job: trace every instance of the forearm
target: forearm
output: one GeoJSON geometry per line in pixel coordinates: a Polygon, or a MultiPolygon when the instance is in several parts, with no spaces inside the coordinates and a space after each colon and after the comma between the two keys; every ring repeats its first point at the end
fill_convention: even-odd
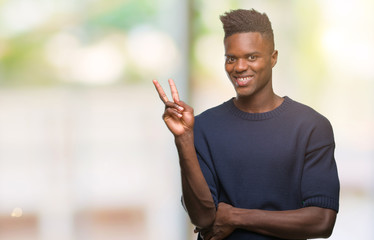
{"type": "Polygon", "coordinates": [[[231,212],[231,223],[235,228],[239,228],[265,235],[275,236],[279,238],[292,239],[326,238],[331,235],[335,222],[336,216],[336,212],[332,210],[315,207],[308,207],[295,210],[283,211],[275,211],[253,210],[233,208],[231,212]]]}
{"type": "Polygon", "coordinates": [[[210,226],[214,221],[216,212],[216,208],[209,188],[204,177],[199,164],[194,147],[193,132],[191,132],[175,138],[175,142],[178,152],[180,161],[181,175],[183,198],[186,209],[193,224],[200,228],[205,228],[210,226]]]}

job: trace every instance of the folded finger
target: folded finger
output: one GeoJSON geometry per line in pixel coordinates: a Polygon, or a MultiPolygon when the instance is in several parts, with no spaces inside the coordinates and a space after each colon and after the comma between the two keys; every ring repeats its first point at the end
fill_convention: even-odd
{"type": "Polygon", "coordinates": [[[165,107],[172,108],[176,109],[181,112],[182,110],[183,112],[184,108],[178,104],[169,101],[165,103],[165,107]]]}
{"type": "Polygon", "coordinates": [[[163,118],[164,120],[170,116],[176,118],[174,119],[178,119],[182,117],[183,116],[182,113],[179,112],[175,109],[171,108],[167,108],[165,111],[164,116],[163,114],[163,118]]]}

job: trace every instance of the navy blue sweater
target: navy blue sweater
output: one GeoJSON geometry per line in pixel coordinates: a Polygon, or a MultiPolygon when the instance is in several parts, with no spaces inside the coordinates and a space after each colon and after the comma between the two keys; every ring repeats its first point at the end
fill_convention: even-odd
{"type": "MultiPolygon", "coordinates": [[[[279,107],[272,111],[264,113],[247,113],[240,110],[234,105],[233,99],[206,111],[196,117],[194,130],[195,138],[195,146],[200,165],[210,189],[216,205],[220,202],[225,202],[239,208],[271,210],[275,211],[297,209],[309,206],[314,206],[332,209],[338,212],[339,204],[339,182],[334,155],[335,146],[332,128],[327,119],[309,107],[292,100],[288,97],[284,97],[284,101],[279,107]]],[[[263,236],[243,230],[237,230],[226,239],[277,239],[273,237],[263,236]]]]}

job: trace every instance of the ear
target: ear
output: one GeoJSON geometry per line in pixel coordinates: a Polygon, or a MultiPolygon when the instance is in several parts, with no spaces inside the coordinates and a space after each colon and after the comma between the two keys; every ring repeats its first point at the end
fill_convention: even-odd
{"type": "Polygon", "coordinates": [[[272,68],[276,65],[278,56],[278,51],[276,50],[274,50],[272,54],[271,59],[272,68]]]}

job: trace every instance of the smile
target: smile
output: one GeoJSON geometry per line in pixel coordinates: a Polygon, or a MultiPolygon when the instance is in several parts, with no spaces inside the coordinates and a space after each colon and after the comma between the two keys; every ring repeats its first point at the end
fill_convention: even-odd
{"type": "Polygon", "coordinates": [[[236,79],[236,82],[237,86],[244,86],[248,84],[254,77],[255,76],[250,76],[246,77],[238,77],[234,78],[236,79]]]}

